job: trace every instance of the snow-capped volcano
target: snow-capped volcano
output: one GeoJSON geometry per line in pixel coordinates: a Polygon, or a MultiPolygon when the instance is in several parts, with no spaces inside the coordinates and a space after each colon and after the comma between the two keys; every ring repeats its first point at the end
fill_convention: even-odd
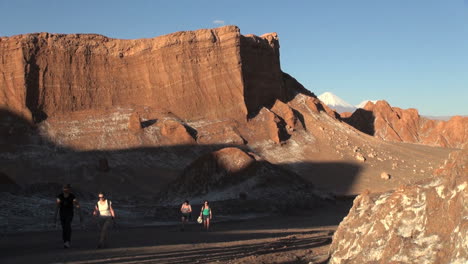
{"type": "Polygon", "coordinates": [[[356,107],[348,103],[334,94],[330,92],[326,92],[318,96],[319,99],[328,106],[333,109],[339,113],[348,112],[354,112],[356,109],[356,107]]]}

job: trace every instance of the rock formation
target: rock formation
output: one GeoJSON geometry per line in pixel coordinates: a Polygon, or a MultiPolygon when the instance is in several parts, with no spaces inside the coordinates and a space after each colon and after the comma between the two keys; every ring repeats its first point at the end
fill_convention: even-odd
{"type": "MultiPolygon", "coordinates": [[[[261,158],[259,174],[264,170],[282,170],[281,177],[289,178],[299,176],[309,183],[339,194],[357,194],[368,188],[369,181],[382,171],[390,172],[393,179],[374,188],[382,192],[409,181],[397,176],[406,170],[415,171],[411,180],[424,178],[423,170],[427,171],[432,165],[413,159],[395,169],[395,161],[385,158],[389,155],[419,157],[421,152],[394,146],[362,133],[339,120],[339,115],[324,104],[292,77],[282,71],[280,65],[278,36],[274,33],[258,36],[241,34],[235,25],[221,28],[179,32],[150,39],[122,40],[91,34],[60,34],[38,33],[0,38],[0,169],[15,183],[20,185],[50,182],[73,182],[91,188],[98,189],[112,181],[112,190],[128,194],[152,196],[189,171],[190,165],[209,154],[230,147],[236,147],[261,158]],[[352,150],[359,146],[359,154],[352,150]]],[[[444,157],[445,150],[431,150],[419,158],[436,162],[444,157]]],[[[216,178],[216,171],[211,170],[208,176],[216,178]]],[[[227,151],[235,157],[236,152],[227,151]]]]}
{"type": "Polygon", "coordinates": [[[221,118],[246,119],[248,114],[258,110],[263,106],[271,106],[277,99],[286,100],[291,96],[283,83],[283,75],[279,65],[279,46],[276,34],[266,34],[260,37],[251,35],[242,36],[238,28],[232,25],[216,29],[180,32],[151,39],[125,40],[112,39],[100,35],[86,34],[59,34],[39,33],[0,38],[0,72],[3,77],[0,81],[0,107],[8,109],[26,118],[38,122],[56,114],[93,109],[97,110],[112,107],[127,107],[131,105],[142,105],[169,111],[181,118],[191,120],[221,118]]]}
{"type": "Polygon", "coordinates": [[[394,191],[381,194],[372,194],[366,193],[357,197],[348,215],[341,223],[333,238],[330,264],[349,263],[468,263],[468,150],[461,151],[452,153],[451,158],[447,160],[445,166],[437,170],[438,174],[435,178],[415,185],[403,186],[394,191]]]}
{"type": "Polygon", "coordinates": [[[400,142],[416,143],[453,148],[462,148],[468,141],[468,117],[454,116],[449,121],[431,120],[420,116],[416,109],[403,109],[391,106],[385,101],[378,101],[375,103],[369,102],[361,109],[357,109],[351,116],[347,113],[341,117],[344,121],[363,132],[385,140],[400,142]]]}

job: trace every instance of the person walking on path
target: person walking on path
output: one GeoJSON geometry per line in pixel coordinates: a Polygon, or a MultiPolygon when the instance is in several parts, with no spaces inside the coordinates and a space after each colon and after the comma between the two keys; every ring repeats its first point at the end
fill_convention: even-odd
{"type": "Polygon", "coordinates": [[[79,214],[81,226],[83,222],[82,213],[81,215],[80,205],[75,195],[71,192],[71,188],[70,184],[63,185],[62,193],[57,196],[56,203],[56,208],[54,217],[54,221],[55,227],[57,224],[57,215],[60,214],[60,220],[62,228],[62,237],[64,244],[64,248],[69,248],[71,245],[71,238],[72,230],[71,225],[73,220],[74,212],[74,208],[76,207],[79,214]]]}
{"type": "Polygon", "coordinates": [[[207,231],[209,230],[210,222],[211,218],[212,220],[212,211],[208,201],[204,201],[204,203],[201,209],[200,216],[201,217],[202,217],[205,230],[207,231]]]}
{"type": "Polygon", "coordinates": [[[98,227],[100,231],[98,246],[96,247],[101,248],[106,246],[109,229],[113,222],[115,217],[115,213],[112,207],[112,202],[105,198],[104,192],[99,192],[98,195],[99,200],[96,204],[93,212],[93,216],[97,216],[98,227]]]}
{"type": "Polygon", "coordinates": [[[189,220],[190,219],[192,210],[191,205],[190,205],[188,200],[186,200],[181,206],[180,211],[182,215],[181,217],[182,223],[181,231],[184,231],[185,225],[189,220]]]}

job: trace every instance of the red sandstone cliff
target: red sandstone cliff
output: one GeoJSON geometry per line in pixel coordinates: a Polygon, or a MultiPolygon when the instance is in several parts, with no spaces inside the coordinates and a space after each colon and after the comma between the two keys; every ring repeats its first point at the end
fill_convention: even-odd
{"type": "Polygon", "coordinates": [[[420,116],[416,109],[403,109],[391,106],[385,101],[377,101],[376,103],[368,102],[363,109],[358,109],[350,116],[343,116],[343,120],[361,131],[385,140],[400,142],[418,143],[430,145],[454,148],[465,148],[468,141],[468,117],[464,117],[456,116],[447,121],[435,120],[431,120],[420,116]]]}
{"type": "Polygon", "coordinates": [[[266,34],[260,37],[251,35],[242,36],[236,26],[226,26],[217,29],[180,32],[150,39],[124,40],[108,38],[104,36],[91,34],[59,34],[39,33],[0,38],[0,107],[8,109],[37,122],[55,114],[83,110],[142,105],[170,112],[183,119],[227,119],[245,120],[249,113],[253,113],[264,106],[272,105],[276,99],[287,100],[290,95],[284,83],[279,61],[279,46],[276,34],[266,34]]]}

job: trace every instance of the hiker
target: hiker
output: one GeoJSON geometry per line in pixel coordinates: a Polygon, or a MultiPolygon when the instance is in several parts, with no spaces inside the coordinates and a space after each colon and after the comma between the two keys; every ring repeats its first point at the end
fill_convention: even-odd
{"type": "Polygon", "coordinates": [[[97,216],[98,227],[100,231],[98,246],[98,248],[103,248],[107,240],[109,229],[113,222],[115,217],[115,213],[112,207],[112,202],[108,199],[106,199],[103,192],[99,192],[98,195],[99,200],[96,204],[93,212],[93,216],[97,216]]]}
{"type": "Polygon", "coordinates": [[[200,216],[201,217],[202,217],[205,230],[207,231],[209,230],[210,222],[211,218],[212,220],[212,212],[208,201],[204,201],[204,203],[201,209],[200,216]]]}
{"type": "Polygon", "coordinates": [[[185,224],[188,223],[189,219],[190,219],[192,210],[191,205],[190,205],[188,200],[186,200],[181,206],[180,211],[182,215],[181,220],[182,220],[182,224],[181,231],[184,231],[185,224]]]}
{"type": "Polygon", "coordinates": [[[67,184],[63,186],[62,193],[57,196],[56,203],[56,208],[54,217],[54,221],[55,227],[57,224],[57,218],[58,212],[60,216],[60,220],[62,228],[62,236],[64,244],[64,248],[70,248],[71,244],[71,238],[72,230],[71,225],[73,220],[74,212],[74,207],[76,207],[78,211],[80,219],[80,223],[82,226],[83,220],[79,203],[75,196],[71,191],[71,185],[67,184]]]}

